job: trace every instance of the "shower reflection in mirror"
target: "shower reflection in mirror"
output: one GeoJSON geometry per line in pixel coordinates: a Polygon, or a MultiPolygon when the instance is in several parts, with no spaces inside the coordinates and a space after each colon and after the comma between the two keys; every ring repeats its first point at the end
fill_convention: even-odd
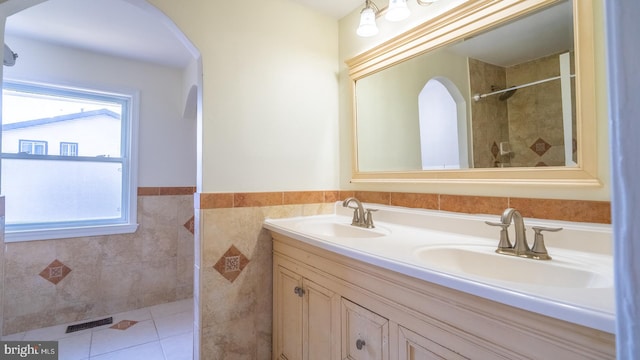
{"type": "Polygon", "coordinates": [[[572,68],[573,64],[572,51],[544,57],[509,67],[502,67],[469,58],[470,85],[473,96],[472,106],[473,158],[475,167],[499,167],[576,166],[576,127],[575,104],[575,85],[572,68]]]}

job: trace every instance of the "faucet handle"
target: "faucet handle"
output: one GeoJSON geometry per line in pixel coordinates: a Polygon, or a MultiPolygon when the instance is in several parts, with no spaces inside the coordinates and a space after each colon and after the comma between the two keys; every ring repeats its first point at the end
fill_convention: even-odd
{"type": "Polygon", "coordinates": [[[513,246],[510,241],[509,238],[507,229],[511,225],[500,222],[495,222],[485,221],[486,224],[492,226],[497,226],[501,227],[500,235],[500,239],[498,247],[500,249],[504,249],[513,248],[513,246]]]}
{"type": "Polygon", "coordinates": [[[533,246],[531,250],[539,258],[545,260],[552,259],[548,254],[546,247],[544,243],[544,237],[542,231],[556,232],[561,230],[564,228],[555,228],[540,226],[533,226],[532,228],[535,233],[534,242],[533,246]]]}
{"type": "Polygon", "coordinates": [[[364,218],[365,223],[365,227],[370,228],[375,228],[373,221],[372,211],[373,212],[378,211],[378,209],[371,209],[367,208],[366,210],[365,208],[365,220],[364,218]]]}

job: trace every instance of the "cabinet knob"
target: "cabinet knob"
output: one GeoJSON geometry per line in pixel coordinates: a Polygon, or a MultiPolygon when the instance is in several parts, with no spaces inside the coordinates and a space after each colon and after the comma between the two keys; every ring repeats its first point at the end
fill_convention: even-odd
{"type": "Polygon", "coordinates": [[[366,344],[364,340],[358,339],[356,342],[356,347],[358,350],[362,350],[362,349],[366,344]]]}
{"type": "Polygon", "coordinates": [[[302,288],[298,286],[297,285],[294,289],[294,293],[298,295],[299,297],[303,297],[305,293],[305,290],[302,288]]]}

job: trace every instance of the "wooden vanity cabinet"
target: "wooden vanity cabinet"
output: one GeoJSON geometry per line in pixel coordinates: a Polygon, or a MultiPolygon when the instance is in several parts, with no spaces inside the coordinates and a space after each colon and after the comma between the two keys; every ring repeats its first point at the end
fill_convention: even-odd
{"type": "Polygon", "coordinates": [[[611,334],[533,313],[434,284],[375,266],[286,237],[273,232],[274,299],[273,304],[273,359],[284,360],[316,359],[389,360],[462,359],[615,359],[615,338],[611,334]]]}
{"type": "Polygon", "coordinates": [[[279,264],[274,269],[274,327],[273,358],[280,360],[289,360],[298,359],[319,360],[338,359],[339,347],[340,296],[295,272],[296,266],[290,266],[292,270],[283,265],[279,264]]]}

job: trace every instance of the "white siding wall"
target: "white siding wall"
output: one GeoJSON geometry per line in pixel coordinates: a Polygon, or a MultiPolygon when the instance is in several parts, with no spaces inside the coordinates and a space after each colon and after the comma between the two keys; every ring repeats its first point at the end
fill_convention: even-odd
{"type": "Polygon", "coordinates": [[[70,120],[41,125],[3,131],[3,151],[9,153],[19,153],[19,140],[39,140],[48,141],[48,155],[60,155],[60,142],[78,143],[78,156],[97,156],[101,155],[120,156],[120,120],[104,115],[91,118],[84,118],[77,120],[70,120]]]}

